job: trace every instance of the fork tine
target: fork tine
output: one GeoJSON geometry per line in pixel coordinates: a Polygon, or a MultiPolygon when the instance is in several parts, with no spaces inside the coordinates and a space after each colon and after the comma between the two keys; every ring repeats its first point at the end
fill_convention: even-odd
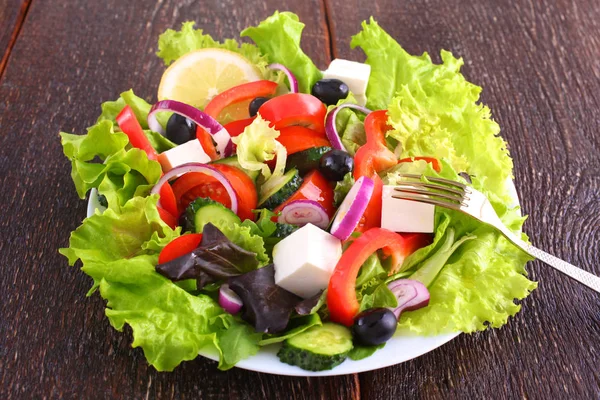
{"type": "Polygon", "coordinates": [[[460,210],[460,203],[453,203],[434,199],[421,195],[416,194],[414,195],[406,195],[393,195],[392,198],[404,200],[408,200],[423,203],[440,206],[446,208],[456,210],[460,210]]]}
{"type": "MultiPolygon", "coordinates": [[[[459,182],[440,178],[430,177],[426,177],[428,181],[441,183],[447,185],[455,187],[462,190],[466,189],[467,186],[459,182]]],[[[417,179],[421,179],[422,175],[412,174],[399,174],[400,177],[403,177],[417,179]]]]}
{"type": "Polygon", "coordinates": [[[415,194],[419,194],[426,195],[429,197],[437,197],[453,201],[460,203],[463,199],[463,195],[458,195],[460,196],[450,194],[440,193],[434,192],[430,190],[426,190],[415,188],[409,187],[403,188],[395,187],[393,191],[403,194],[409,194],[407,195],[415,194]]]}
{"type": "MultiPolygon", "coordinates": [[[[401,182],[397,182],[395,186],[418,187],[428,188],[441,191],[445,193],[452,193],[462,197],[464,196],[465,192],[464,190],[460,190],[445,186],[436,184],[430,184],[422,182],[399,181],[401,182]]],[[[407,189],[397,188],[396,190],[409,190],[407,189]]],[[[432,193],[429,190],[428,193],[432,193]]]]}

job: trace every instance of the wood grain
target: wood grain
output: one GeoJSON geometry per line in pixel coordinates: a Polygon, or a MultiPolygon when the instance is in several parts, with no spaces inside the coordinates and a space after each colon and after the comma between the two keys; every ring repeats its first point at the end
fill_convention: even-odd
{"type": "Polygon", "coordinates": [[[0,398],[325,398],[329,399],[450,398],[598,398],[600,394],[600,297],[539,263],[531,263],[530,271],[541,287],[523,303],[523,311],[503,329],[462,336],[431,353],[404,364],[354,376],[315,379],[280,377],[238,370],[219,372],[214,362],[200,358],[183,364],[172,373],[158,373],[147,365],[140,349],[130,349],[131,334],[114,332],[104,315],[104,303],[98,296],[84,297],[92,282],[75,268],[68,268],[56,249],[67,244],[69,232],[76,228],[85,214],[85,204],[76,197],[56,133],[60,130],[81,132],[97,118],[100,103],[131,87],[152,102],[163,67],[154,54],[157,37],[164,30],[192,18],[215,38],[235,37],[244,26],[258,22],[276,9],[295,11],[306,24],[303,48],[323,68],[332,56],[361,59],[361,53],[348,50],[349,36],[359,30],[360,22],[372,15],[413,54],[428,50],[435,58],[442,47],[466,58],[465,75],[485,88],[482,99],[490,106],[510,144],[516,167],[516,181],[525,211],[532,216],[525,226],[534,244],[600,275],[600,60],[600,8],[595,0],[536,2],[526,0],[471,2],[432,0],[422,2],[377,0],[371,2],[319,0],[300,1],[137,1],[33,0],[0,82],[0,202],[6,211],[0,215],[0,385],[0,398]]]}
{"type": "Polygon", "coordinates": [[[0,0],[0,77],[1,77],[9,55],[12,48],[15,42],[27,12],[28,7],[31,0],[0,0]]]}
{"type": "MultiPolygon", "coordinates": [[[[515,164],[515,180],[525,214],[531,215],[524,228],[535,245],[596,274],[600,274],[600,172],[600,61],[600,8],[596,0],[543,2],[529,1],[478,2],[444,1],[406,2],[379,0],[373,3],[358,2],[346,8],[330,6],[335,57],[364,59],[364,54],[349,48],[350,37],[360,29],[360,23],[371,15],[410,52],[417,55],[427,50],[439,63],[439,49],[446,49],[465,59],[464,72],[467,78],[484,87],[482,100],[491,107],[494,117],[502,127],[502,134],[509,144],[515,164]]],[[[481,398],[489,396],[503,398],[597,398],[600,394],[600,298],[598,294],[567,278],[543,264],[534,261],[528,268],[539,283],[539,289],[523,303],[522,312],[502,329],[462,337],[418,360],[380,371],[361,374],[361,394],[368,399],[407,398],[481,398]]]]}

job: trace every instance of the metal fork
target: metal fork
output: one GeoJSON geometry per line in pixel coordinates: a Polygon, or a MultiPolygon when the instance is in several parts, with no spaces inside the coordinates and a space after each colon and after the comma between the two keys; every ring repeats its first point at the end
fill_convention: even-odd
{"type": "Polygon", "coordinates": [[[523,241],[512,232],[503,224],[485,195],[471,187],[455,181],[432,177],[426,177],[427,182],[420,181],[421,175],[403,174],[400,177],[414,179],[410,181],[400,181],[395,185],[393,198],[415,201],[429,204],[463,212],[486,224],[495,228],[499,231],[511,242],[525,252],[600,293],[600,277],[594,275],[535,247],[523,241]]]}

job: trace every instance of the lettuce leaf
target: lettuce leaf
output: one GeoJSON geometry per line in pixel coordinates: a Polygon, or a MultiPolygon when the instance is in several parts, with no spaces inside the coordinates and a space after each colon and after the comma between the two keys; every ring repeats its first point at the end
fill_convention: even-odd
{"type": "Polygon", "coordinates": [[[298,80],[299,87],[299,91],[305,93],[310,93],[313,85],[317,81],[322,78],[322,74],[309,57],[304,53],[300,47],[301,35],[305,25],[299,21],[298,16],[290,12],[276,12],[268,18],[255,27],[249,27],[242,31],[240,37],[250,37],[256,44],[263,54],[267,55],[269,61],[282,64],[289,68],[298,80]]]}

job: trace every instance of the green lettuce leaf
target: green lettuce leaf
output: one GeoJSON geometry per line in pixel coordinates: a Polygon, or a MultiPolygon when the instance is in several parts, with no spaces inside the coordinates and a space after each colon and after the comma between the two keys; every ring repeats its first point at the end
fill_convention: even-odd
{"type": "Polygon", "coordinates": [[[280,13],[276,11],[272,16],[263,21],[257,27],[249,27],[241,32],[241,36],[251,38],[256,44],[263,54],[267,55],[270,61],[276,63],[280,63],[289,68],[298,80],[299,87],[299,91],[305,93],[310,93],[313,85],[317,81],[322,78],[322,74],[309,57],[304,53],[300,47],[300,43],[302,31],[305,25],[300,22],[297,15],[289,12],[284,12],[280,13]]]}
{"type": "Polygon", "coordinates": [[[352,172],[348,172],[344,177],[342,181],[337,181],[334,190],[334,203],[336,207],[339,207],[351,189],[355,182],[352,172]]]}
{"type": "Polygon", "coordinates": [[[215,41],[210,35],[204,34],[202,29],[194,29],[195,22],[189,21],[182,24],[181,30],[177,31],[170,29],[166,30],[159,38],[157,56],[163,60],[165,65],[169,65],[174,61],[189,52],[206,48],[218,48],[228,50],[239,54],[246,58],[258,68],[264,79],[280,82],[282,78],[281,74],[268,68],[269,61],[265,55],[263,55],[257,46],[249,43],[239,43],[233,39],[227,39],[222,42],[215,41]]]}
{"type": "Polygon", "coordinates": [[[255,253],[261,267],[268,264],[270,260],[265,248],[264,239],[260,236],[252,232],[252,228],[249,226],[245,226],[234,223],[227,223],[223,221],[215,224],[216,226],[230,241],[248,251],[255,253]]]}
{"type": "Polygon", "coordinates": [[[374,346],[367,346],[355,345],[352,349],[348,354],[348,357],[352,360],[356,361],[372,356],[377,350],[381,349],[386,345],[384,343],[374,346]]]}

